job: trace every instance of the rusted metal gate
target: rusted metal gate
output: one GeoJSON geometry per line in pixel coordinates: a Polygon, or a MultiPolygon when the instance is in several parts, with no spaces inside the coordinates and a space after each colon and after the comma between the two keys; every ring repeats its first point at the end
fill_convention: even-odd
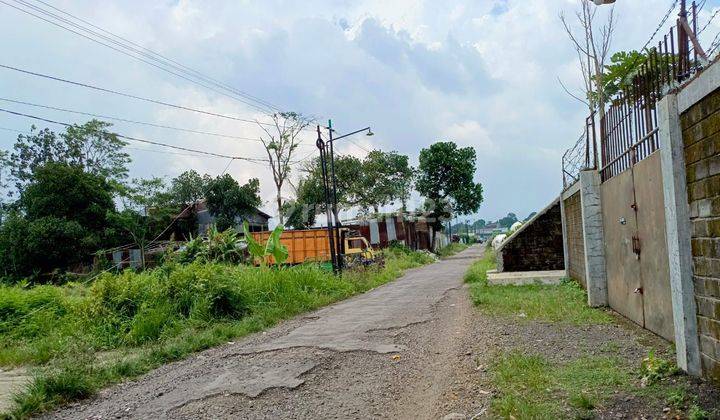
{"type": "Polygon", "coordinates": [[[640,325],[670,340],[674,338],[668,257],[665,233],[664,204],[659,153],[652,153],[645,159],[632,166],[627,170],[614,176],[601,185],[609,302],[611,307],[640,325]]]}

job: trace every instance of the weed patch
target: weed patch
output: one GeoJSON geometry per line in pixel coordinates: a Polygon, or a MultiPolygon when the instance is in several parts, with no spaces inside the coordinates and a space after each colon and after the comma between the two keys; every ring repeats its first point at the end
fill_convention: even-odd
{"type": "Polygon", "coordinates": [[[523,320],[536,320],[550,322],[565,322],[578,325],[585,324],[600,324],[612,322],[612,318],[604,311],[588,307],[586,293],[576,282],[568,280],[557,286],[539,285],[513,286],[488,286],[486,271],[495,267],[494,253],[489,249],[482,259],[478,260],[470,267],[465,277],[465,281],[471,284],[470,292],[474,303],[484,312],[492,315],[513,316],[523,320]]]}
{"type": "Polygon", "coordinates": [[[497,414],[505,418],[553,418],[568,417],[563,413],[574,412],[575,417],[589,417],[591,411],[604,402],[613,391],[630,387],[632,376],[623,371],[617,360],[607,357],[583,357],[564,364],[553,364],[540,355],[529,355],[510,351],[497,359],[491,368],[494,383],[500,394],[493,400],[492,407],[497,414]]]}
{"type": "Polygon", "coordinates": [[[468,248],[470,245],[459,243],[452,243],[438,250],[437,251],[437,255],[441,258],[445,258],[451,256],[468,248]]]}
{"type": "Polygon", "coordinates": [[[70,284],[59,286],[0,286],[0,332],[4,339],[0,345],[0,365],[8,366],[24,364],[35,365],[36,375],[30,387],[16,398],[13,416],[23,418],[66,402],[86,397],[108,384],[141,374],[162,364],[180,359],[191,353],[224,343],[231,339],[268,328],[279,321],[377,287],[401,275],[403,270],[432,262],[431,256],[415,252],[393,251],[388,253],[384,268],[344,273],[342,277],[337,277],[315,264],[281,268],[257,267],[198,262],[185,265],[170,263],[156,269],[140,273],[129,270],[119,274],[104,274],[89,286],[70,284]],[[103,361],[100,354],[117,355],[103,361]]]}

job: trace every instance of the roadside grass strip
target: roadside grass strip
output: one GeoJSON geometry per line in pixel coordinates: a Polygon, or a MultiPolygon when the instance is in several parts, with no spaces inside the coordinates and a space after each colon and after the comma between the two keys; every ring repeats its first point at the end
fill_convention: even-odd
{"type": "MultiPolygon", "coordinates": [[[[514,419],[596,418],[598,413],[612,406],[622,405],[625,399],[664,410],[669,418],[709,419],[714,417],[699,406],[698,398],[687,376],[681,375],[673,363],[657,356],[651,351],[646,358],[636,364],[620,357],[620,343],[608,341],[589,352],[581,351],[568,359],[557,359],[549,353],[544,354],[540,349],[501,349],[490,362],[488,370],[495,393],[490,408],[495,417],[514,419]]],[[[556,323],[584,329],[614,322],[614,318],[608,311],[587,307],[585,291],[575,281],[567,280],[556,286],[533,285],[521,286],[488,286],[486,272],[495,267],[495,255],[489,247],[484,256],[470,267],[464,279],[470,285],[471,298],[480,311],[488,315],[510,319],[512,323],[525,322],[556,323]]]]}
{"type": "Polygon", "coordinates": [[[59,286],[0,286],[0,366],[30,366],[33,379],[27,389],[14,397],[15,408],[0,418],[25,418],[68,402],[90,396],[103,387],[144,373],[163,364],[183,358],[188,355],[273,326],[280,321],[371,289],[397,278],[404,270],[432,262],[433,258],[423,253],[398,250],[387,250],[385,267],[345,273],[340,278],[314,264],[278,268],[258,267],[212,263],[169,264],[141,273],[128,270],[118,274],[105,273],[90,285],[70,284],[59,286]]]}
{"type": "Polygon", "coordinates": [[[500,286],[489,286],[487,282],[487,271],[495,268],[495,253],[489,248],[482,259],[475,262],[466,273],[465,281],[471,284],[470,291],[474,304],[487,314],[501,316],[511,316],[530,321],[563,322],[579,325],[586,324],[606,324],[612,322],[612,317],[604,311],[592,308],[588,306],[585,292],[577,283],[569,279],[556,286],[548,285],[500,286]]]}

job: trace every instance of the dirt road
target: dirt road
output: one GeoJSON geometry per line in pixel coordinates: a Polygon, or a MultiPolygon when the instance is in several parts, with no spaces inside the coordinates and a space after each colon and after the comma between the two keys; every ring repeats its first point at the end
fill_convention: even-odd
{"type": "Polygon", "coordinates": [[[406,272],[402,278],[364,294],[284,323],[264,333],[254,335],[240,341],[200,353],[186,360],[164,366],[135,381],[108,389],[93,399],[51,414],[52,418],[331,418],[442,418],[449,414],[460,413],[469,417],[482,411],[490,397],[472,381],[477,370],[471,349],[476,338],[468,333],[475,313],[462,282],[466,269],[481,252],[480,247],[474,247],[446,260],[406,272]]]}

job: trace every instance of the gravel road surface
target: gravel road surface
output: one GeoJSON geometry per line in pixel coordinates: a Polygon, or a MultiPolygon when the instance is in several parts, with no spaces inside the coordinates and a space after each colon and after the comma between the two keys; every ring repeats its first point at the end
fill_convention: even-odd
{"type": "Polygon", "coordinates": [[[408,271],[400,279],[366,293],[281,324],[272,329],[162,367],[137,380],[107,389],[94,398],[49,414],[48,418],[180,418],[184,419],[217,418],[448,418],[482,413],[489,400],[489,394],[477,385],[478,359],[472,356],[478,338],[471,334],[477,313],[472,306],[462,281],[467,269],[482,252],[481,247],[473,247],[446,260],[408,271]]]}

